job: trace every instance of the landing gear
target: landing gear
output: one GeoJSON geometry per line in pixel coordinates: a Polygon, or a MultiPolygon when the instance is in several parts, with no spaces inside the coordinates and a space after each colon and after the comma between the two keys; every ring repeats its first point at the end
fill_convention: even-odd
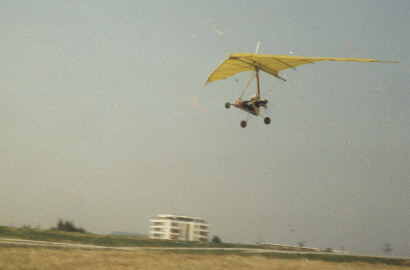
{"type": "Polygon", "coordinates": [[[231,105],[228,101],[226,104],[225,102],[225,108],[228,109],[229,109],[231,105]]]}
{"type": "MultiPolygon", "coordinates": [[[[271,123],[271,119],[269,117],[265,117],[264,119],[264,123],[267,125],[269,125],[271,123]]],[[[245,128],[247,125],[247,121],[244,120],[240,122],[240,126],[243,128],[245,128]]]]}

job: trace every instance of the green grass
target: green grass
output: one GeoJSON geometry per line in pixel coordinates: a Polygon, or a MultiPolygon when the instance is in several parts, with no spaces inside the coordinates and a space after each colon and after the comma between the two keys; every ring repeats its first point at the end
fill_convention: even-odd
{"type": "MultiPolygon", "coordinates": [[[[261,246],[223,243],[203,242],[192,242],[169,240],[158,240],[128,236],[102,235],[88,233],[68,232],[53,230],[43,230],[27,228],[16,228],[0,226],[0,238],[4,238],[59,242],[97,245],[101,246],[124,247],[172,247],[223,248],[262,248],[261,246]]],[[[288,259],[292,260],[303,259],[316,260],[341,263],[346,262],[362,262],[376,264],[383,264],[403,266],[410,266],[410,259],[392,258],[366,256],[344,255],[339,255],[328,253],[319,254],[301,253],[287,253],[276,252],[272,253],[259,253],[256,255],[272,258],[288,259]]],[[[240,251],[210,250],[168,250],[163,252],[191,254],[200,254],[233,255],[248,256],[257,254],[240,251]]],[[[3,244],[0,247],[8,247],[11,245],[3,244]]]]}
{"type": "Polygon", "coordinates": [[[222,243],[204,242],[199,242],[191,241],[193,242],[169,240],[158,240],[146,238],[141,238],[130,236],[102,235],[88,233],[68,232],[53,230],[44,230],[25,228],[16,228],[0,226],[0,238],[9,238],[30,240],[47,241],[57,242],[74,243],[88,244],[104,246],[111,246],[115,247],[124,246],[131,247],[135,246],[146,247],[220,247],[235,247],[240,248],[251,247],[255,248],[257,246],[251,245],[246,245],[222,243]]]}

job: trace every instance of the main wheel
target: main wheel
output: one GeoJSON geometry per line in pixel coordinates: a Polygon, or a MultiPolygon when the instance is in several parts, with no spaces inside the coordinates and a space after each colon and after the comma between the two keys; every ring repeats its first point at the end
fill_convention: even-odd
{"type": "Polygon", "coordinates": [[[225,102],[225,108],[229,109],[231,105],[228,101],[226,104],[225,102]]]}
{"type": "Polygon", "coordinates": [[[247,122],[244,120],[240,122],[241,127],[244,128],[247,126],[247,122]]]}
{"type": "Polygon", "coordinates": [[[271,123],[271,119],[269,117],[265,117],[264,119],[264,123],[268,125],[269,124],[271,123]]]}

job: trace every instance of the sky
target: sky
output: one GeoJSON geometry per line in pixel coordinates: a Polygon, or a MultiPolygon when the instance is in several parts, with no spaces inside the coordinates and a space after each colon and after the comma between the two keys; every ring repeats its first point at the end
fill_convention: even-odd
{"type": "MultiPolygon", "coordinates": [[[[391,255],[410,257],[410,128],[409,1],[283,1],[117,1],[1,1],[0,9],[0,225],[19,227],[25,225],[45,229],[55,226],[59,218],[70,221],[92,233],[108,234],[115,231],[122,231],[148,234],[149,220],[159,214],[175,214],[202,217],[210,224],[210,237],[217,235],[226,243],[254,243],[258,241],[288,245],[306,241],[306,246],[347,250],[354,253],[380,255],[385,244],[389,243],[393,249],[391,255]],[[373,58],[381,60],[394,60],[400,63],[321,62],[280,72],[286,83],[266,73],[260,75],[262,96],[269,101],[269,108],[264,114],[271,118],[271,125],[265,125],[260,117],[250,119],[246,128],[241,128],[239,122],[247,118],[246,113],[235,108],[225,109],[224,102],[234,102],[244,89],[251,73],[247,72],[205,86],[206,78],[232,53],[254,53],[260,39],[259,54],[320,57],[373,58]]],[[[251,96],[255,91],[255,84],[251,84],[244,97],[251,96]]]]}

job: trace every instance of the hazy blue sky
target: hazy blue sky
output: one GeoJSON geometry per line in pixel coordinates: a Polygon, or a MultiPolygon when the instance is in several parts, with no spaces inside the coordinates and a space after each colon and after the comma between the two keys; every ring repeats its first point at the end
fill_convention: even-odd
{"type": "Polygon", "coordinates": [[[259,241],[295,245],[303,239],[309,246],[340,249],[369,254],[381,254],[384,243],[389,242],[394,249],[392,255],[410,257],[410,128],[409,1],[285,1],[0,1],[0,224],[49,228],[62,217],[94,233],[109,233],[113,231],[148,233],[149,219],[160,213],[171,213],[204,217],[210,224],[210,236],[217,235],[225,242],[253,243],[259,241]],[[261,75],[262,95],[270,101],[269,115],[273,122],[267,127],[260,118],[253,118],[243,130],[239,124],[247,114],[234,108],[226,110],[223,103],[237,99],[251,74],[243,74],[205,86],[206,77],[232,52],[254,52],[258,39],[262,40],[259,54],[290,54],[304,56],[376,58],[383,60],[398,60],[398,64],[337,62],[322,62],[283,72],[288,81],[283,82],[265,74],[261,75]]]}

